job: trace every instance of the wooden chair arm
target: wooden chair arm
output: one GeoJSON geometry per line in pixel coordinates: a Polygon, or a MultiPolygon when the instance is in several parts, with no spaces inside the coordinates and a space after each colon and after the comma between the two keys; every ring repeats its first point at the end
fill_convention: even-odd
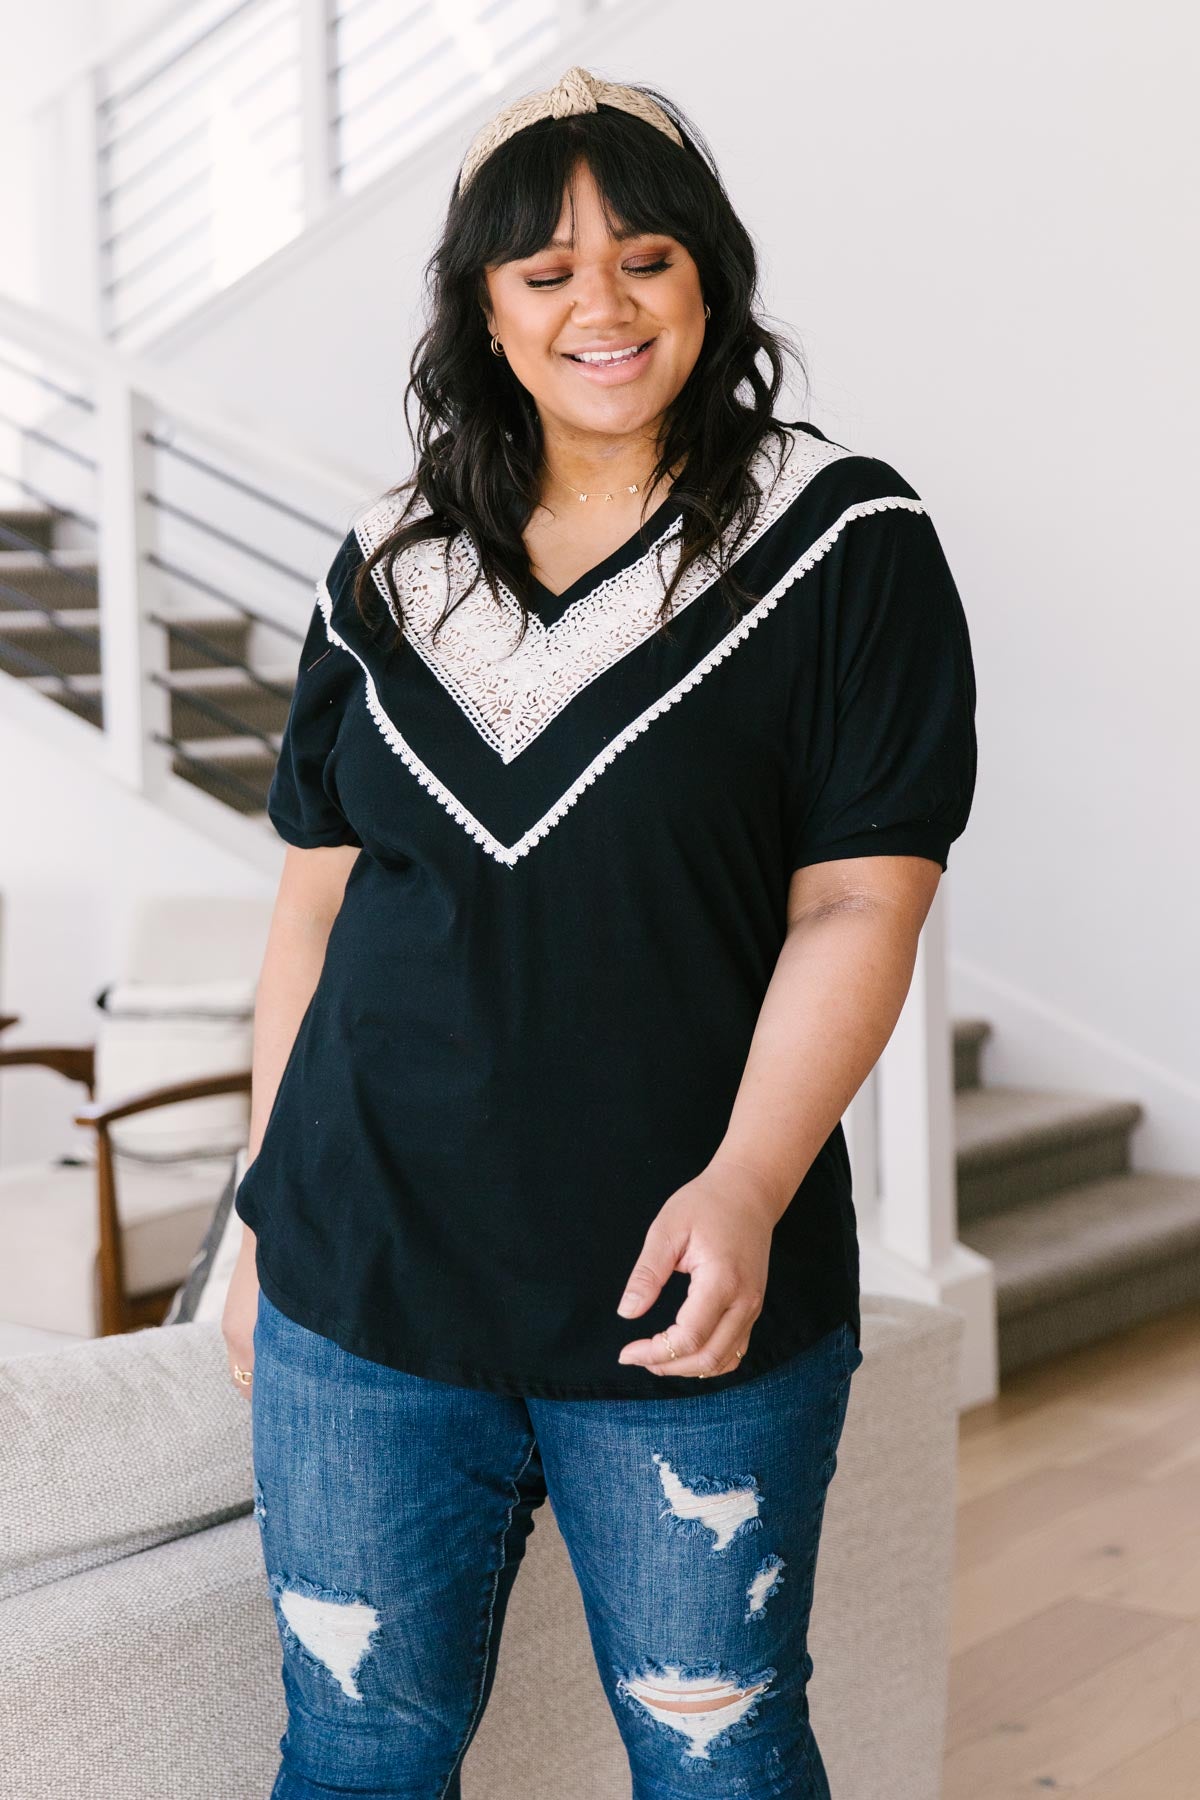
{"type": "Polygon", "coordinates": [[[92,1045],[74,1046],[25,1046],[0,1050],[0,1068],[33,1065],[45,1067],[86,1086],[91,1094],[94,1090],[95,1050],[92,1045]]]}
{"type": "Polygon", "coordinates": [[[143,1092],[114,1103],[94,1102],[80,1109],[75,1116],[75,1124],[93,1126],[103,1134],[111,1122],[156,1108],[189,1100],[248,1091],[251,1087],[251,1070],[241,1070],[224,1074],[190,1079],[143,1092]]]}
{"type": "Polygon", "coordinates": [[[99,1225],[98,1268],[100,1287],[100,1335],[110,1335],[136,1327],[138,1302],[128,1300],[125,1289],[124,1261],[120,1234],[115,1163],[109,1125],[115,1121],[156,1108],[190,1100],[251,1091],[251,1070],[242,1070],[178,1082],[130,1096],[115,1103],[94,1102],[80,1109],[75,1116],[76,1124],[92,1126],[96,1130],[99,1225]]]}

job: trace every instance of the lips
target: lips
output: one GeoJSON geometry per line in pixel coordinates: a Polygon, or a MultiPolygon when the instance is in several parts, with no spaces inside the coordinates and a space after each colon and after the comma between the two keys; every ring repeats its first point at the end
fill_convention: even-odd
{"type": "MultiPolygon", "coordinates": [[[[613,353],[595,360],[576,353],[563,353],[568,359],[582,366],[592,368],[618,367],[629,361],[649,347],[654,340],[649,338],[631,346],[613,347],[613,353]]],[[[597,351],[602,347],[596,346],[597,351]]]]}

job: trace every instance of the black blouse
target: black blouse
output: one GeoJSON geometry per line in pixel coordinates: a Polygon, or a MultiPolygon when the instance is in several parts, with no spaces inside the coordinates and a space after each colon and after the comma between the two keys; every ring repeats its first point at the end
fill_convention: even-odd
{"type": "Polygon", "coordinates": [[[894,468],[795,424],[784,455],[767,439],[757,458],[764,499],[735,569],[757,600],[735,621],[707,563],[692,566],[675,597],[668,640],[655,629],[664,580],[677,561],[681,509],[670,495],[626,543],[557,597],[542,587],[523,643],[516,599],[480,583],[434,638],[428,629],[477,568],[469,535],[405,548],[394,565],[409,637],[387,655],[352,604],[353,573],[400,515],[397,498],[377,501],[347,535],[318,591],[267,809],[287,844],[358,846],[319,979],[282,1075],[261,1147],[238,1186],[236,1210],[256,1234],[258,1279],[277,1308],[357,1355],[419,1375],[506,1394],[594,1398],[701,1394],[756,1377],[847,1319],[859,1340],[859,1263],[848,1157],[840,1123],[821,1148],[774,1232],[764,1304],[739,1367],[701,1383],[617,1363],[622,1345],[670,1326],[688,1289],[676,1272],[648,1312],[626,1321],[615,1309],[657,1209],[711,1160],[725,1132],[763,998],[785,937],[788,877],[805,864],[875,854],[921,855],[943,866],[968,817],[976,779],[975,680],[964,608],[923,501],[894,468]]]}

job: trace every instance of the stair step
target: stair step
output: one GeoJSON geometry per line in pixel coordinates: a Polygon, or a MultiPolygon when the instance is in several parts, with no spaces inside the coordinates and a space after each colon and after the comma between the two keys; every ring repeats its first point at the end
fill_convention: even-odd
{"type": "Polygon", "coordinates": [[[959,1092],[978,1087],[981,1082],[981,1057],[985,1044],[992,1034],[992,1026],[988,1020],[976,1018],[966,1018],[953,1021],[953,1036],[954,1089],[959,1092]]]}
{"type": "Polygon", "coordinates": [[[180,740],[179,749],[193,756],[234,766],[242,763],[251,764],[264,760],[273,766],[278,754],[278,742],[269,747],[252,735],[226,734],[228,735],[180,740]]]}
{"type": "Polygon", "coordinates": [[[1200,1176],[1128,1171],[1045,1195],[1037,1206],[1019,1205],[970,1221],[959,1229],[963,1242],[991,1260],[995,1270],[1002,1373],[1102,1338],[1179,1306],[1200,1301],[1200,1176]]]}
{"type": "Polygon", "coordinates": [[[0,524],[37,543],[40,547],[49,550],[53,543],[55,516],[49,509],[34,507],[9,507],[0,509],[0,524]]]}
{"type": "MultiPolygon", "coordinates": [[[[16,675],[29,675],[29,669],[14,656],[5,656],[8,645],[49,662],[53,667],[74,676],[99,671],[98,613],[95,608],[60,608],[57,622],[36,611],[5,611],[0,614],[0,669],[16,675]],[[89,635],[93,641],[81,642],[62,627],[67,626],[89,635]]],[[[239,617],[210,612],[178,614],[179,623],[202,635],[217,650],[244,660],[249,622],[239,617]]],[[[169,632],[168,656],[171,669],[210,668],[214,666],[204,652],[169,632]]]]}
{"type": "Polygon", "coordinates": [[[173,768],[178,775],[240,812],[256,816],[264,811],[267,793],[277,760],[277,747],[270,749],[252,736],[190,738],[179,747],[187,754],[173,757],[173,768]],[[234,782],[223,778],[224,771],[235,777],[234,782]]]}
{"type": "Polygon", "coordinates": [[[193,694],[232,715],[234,722],[270,733],[281,734],[287,719],[294,680],[294,667],[272,672],[261,668],[258,672],[264,680],[272,681],[280,691],[273,693],[237,670],[212,667],[204,669],[182,670],[170,673],[172,733],[182,739],[217,738],[227,736],[234,727],[230,721],[214,718],[198,704],[191,704],[189,698],[193,694]]]}
{"type": "Polygon", "coordinates": [[[0,589],[16,589],[18,595],[0,590],[0,612],[23,611],[21,595],[46,606],[68,608],[93,607],[98,606],[98,566],[94,552],[80,549],[63,549],[56,552],[52,563],[33,552],[4,549],[0,544],[0,589]]]}
{"type": "Polygon", "coordinates": [[[955,1099],[955,1129],[959,1219],[961,1223],[1031,1202],[1059,1190],[1124,1172],[1129,1168],[1129,1133],[1144,1115],[1140,1103],[1085,1094],[989,1085],[960,1092],[955,1099]]]}

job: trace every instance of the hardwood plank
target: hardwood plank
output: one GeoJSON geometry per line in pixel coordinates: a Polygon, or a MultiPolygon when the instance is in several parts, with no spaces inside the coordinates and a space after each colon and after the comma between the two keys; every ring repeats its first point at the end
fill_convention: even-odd
{"type": "Polygon", "coordinates": [[[1195,1800],[1200,1791],[1200,1723],[1192,1723],[1166,1736],[1076,1793],[1076,1800],[1195,1800]]]}
{"type": "Polygon", "coordinates": [[[1133,1559],[1165,1547],[1190,1533],[1200,1515],[1200,1466],[1189,1466],[1160,1481],[1123,1485],[1021,1537],[992,1558],[964,1570],[956,1579],[951,1644],[954,1654],[1040,1612],[1050,1604],[1095,1583],[1109,1572],[1104,1559],[1133,1559]]]}
{"type": "MultiPolygon", "coordinates": [[[[1200,1526],[1199,1522],[1195,1529],[1161,1547],[1117,1565],[1113,1573],[1101,1576],[1078,1589],[1081,1597],[1114,1602],[1138,1610],[1200,1621],[1200,1526]]],[[[1200,1782],[1198,1778],[1196,1794],[1200,1797],[1200,1782]]]]}
{"type": "MultiPolygon", "coordinates": [[[[957,1747],[946,1760],[943,1800],[1022,1800],[1044,1788],[1073,1791],[1102,1777],[1200,1715],[1200,1626],[1189,1623],[1162,1633],[1129,1652],[1110,1660],[1097,1672],[1049,1697],[996,1729],[957,1747]]],[[[1160,1800],[1152,1791],[1138,1800],[1160,1800]]]]}
{"type": "Polygon", "coordinates": [[[955,1564],[959,1575],[1000,1554],[1016,1540],[1118,1490],[1135,1484],[1109,1472],[1098,1458],[1098,1466],[1087,1463],[1064,1469],[1051,1466],[1037,1469],[1028,1475],[960,1504],[956,1514],[955,1564]]]}
{"type": "Polygon", "coordinates": [[[1177,1622],[1122,1606],[1068,1597],[1010,1628],[996,1633],[951,1660],[947,1730],[947,1751],[990,1733],[1005,1731],[1034,1711],[1049,1695],[1076,1684],[1118,1656],[1174,1628],[1177,1622]]]}

